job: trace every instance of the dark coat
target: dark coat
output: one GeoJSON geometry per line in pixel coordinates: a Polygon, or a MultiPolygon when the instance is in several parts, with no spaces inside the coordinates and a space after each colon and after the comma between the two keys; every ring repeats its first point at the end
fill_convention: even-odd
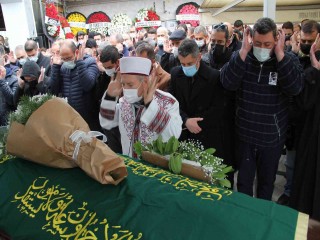
{"type": "Polygon", "coordinates": [[[10,111],[14,111],[15,109],[14,95],[17,89],[18,85],[18,80],[16,76],[14,75],[7,75],[4,79],[0,79],[0,126],[4,126],[7,125],[7,120],[8,114],[10,111]]]}
{"type": "Polygon", "coordinates": [[[45,56],[40,52],[38,56],[38,59],[36,63],[37,63],[40,68],[42,67],[45,68],[45,74],[46,76],[50,76],[51,72],[51,67],[50,63],[51,59],[50,58],[45,56]]]}
{"type": "Polygon", "coordinates": [[[301,91],[303,87],[304,73],[297,57],[293,54],[285,52],[285,56],[280,63],[274,55],[268,61],[261,63],[256,59],[251,51],[243,62],[240,57],[239,52],[235,52],[228,63],[221,69],[221,82],[226,89],[233,90],[238,90],[236,116],[237,133],[241,141],[252,144],[264,147],[274,147],[285,142],[288,122],[289,100],[289,95],[298,95],[301,91]],[[277,82],[271,81],[276,84],[269,84],[270,79],[277,79],[277,82]]]}
{"type": "Polygon", "coordinates": [[[161,57],[160,65],[166,72],[170,73],[172,68],[177,67],[175,66],[180,66],[181,64],[178,58],[179,57],[174,57],[173,53],[169,53],[165,52],[164,53],[161,57]]]}
{"type": "Polygon", "coordinates": [[[305,120],[299,140],[297,148],[294,173],[291,195],[290,196],[290,206],[302,212],[309,214],[311,219],[312,218],[320,221],[320,140],[320,71],[310,66],[306,72],[306,80],[305,87],[302,93],[297,97],[303,107],[305,120]]]}
{"type": "Polygon", "coordinates": [[[234,148],[233,144],[234,140],[234,136],[233,131],[234,127],[233,122],[234,109],[232,106],[232,100],[223,88],[219,80],[219,71],[211,68],[202,61],[201,60],[199,69],[194,77],[188,77],[184,74],[181,66],[173,68],[171,72],[171,79],[169,91],[179,102],[180,108],[180,112],[183,122],[183,128],[186,128],[182,131],[181,140],[193,139],[198,140],[203,144],[205,148],[216,148],[216,155],[224,159],[226,164],[232,164],[234,148]],[[197,122],[202,130],[199,134],[193,134],[185,127],[185,123],[188,118],[193,118],[195,117],[199,117],[203,118],[203,121],[197,122]]]}
{"type": "Polygon", "coordinates": [[[51,79],[51,89],[52,93],[58,96],[67,97],[69,103],[84,119],[88,123],[90,128],[94,129],[98,120],[98,116],[95,115],[94,109],[95,102],[93,98],[95,84],[97,79],[99,75],[99,70],[96,63],[96,61],[93,57],[86,56],[84,60],[80,60],[76,61],[76,67],[70,70],[66,68],[62,65],[53,64],[52,68],[51,79]]]}

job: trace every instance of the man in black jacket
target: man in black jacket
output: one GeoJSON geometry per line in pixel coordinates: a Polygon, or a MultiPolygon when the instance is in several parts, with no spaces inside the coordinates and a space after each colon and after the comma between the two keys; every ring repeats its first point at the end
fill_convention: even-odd
{"type": "Polygon", "coordinates": [[[39,50],[37,43],[33,40],[27,40],[24,46],[26,52],[29,60],[32,61],[36,62],[40,68],[44,68],[45,70],[45,76],[51,77],[50,76],[51,69],[50,66],[50,58],[43,55],[39,50]]]}
{"type": "Polygon", "coordinates": [[[279,34],[276,25],[271,18],[260,18],[254,26],[252,36],[250,36],[250,28],[246,29],[241,50],[234,53],[230,60],[221,70],[221,81],[224,87],[229,90],[237,90],[236,128],[238,137],[237,140],[238,145],[237,162],[239,169],[237,185],[240,192],[253,196],[253,184],[256,172],[258,180],[257,197],[264,199],[271,200],[273,191],[273,186],[278,166],[279,161],[286,137],[288,119],[289,95],[299,95],[303,87],[304,73],[297,57],[290,53],[284,51],[284,44],[285,36],[280,29],[279,34]]]}
{"type": "Polygon", "coordinates": [[[176,30],[170,35],[169,40],[171,41],[166,40],[164,44],[164,53],[161,58],[160,64],[163,69],[167,72],[170,73],[170,72],[173,67],[180,66],[180,62],[178,56],[178,48],[183,40],[186,38],[186,32],[183,30],[176,30]]]}
{"type": "Polygon", "coordinates": [[[183,140],[192,139],[200,141],[205,148],[215,148],[217,156],[223,158],[228,165],[233,165],[234,152],[233,139],[234,139],[233,132],[234,127],[232,122],[233,110],[229,105],[223,88],[219,80],[219,71],[211,68],[204,63],[201,59],[201,54],[198,46],[194,40],[186,39],[181,44],[178,51],[181,65],[172,69],[171,74],[171,79],[169,91],[179,102],[180,106],[180,112],[183,122],[183,130],[180,139],[183,140]]]}

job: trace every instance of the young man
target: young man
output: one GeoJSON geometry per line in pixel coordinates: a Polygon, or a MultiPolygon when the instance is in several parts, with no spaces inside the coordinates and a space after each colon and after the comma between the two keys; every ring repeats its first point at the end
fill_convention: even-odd
{"type": "Polygon", "coordinates": [[[157,80],[155,70],[150,74],[152,64],[149,59],[137,57],[120,58],[120,73],[109,85],[101,104],[100,115],[100,123],[103,128],[110,129],[119,126],[121,136],[122,150],[123,154],[135,157],[138,157],[133,150],[133,144],[139,140],[144,144],[156,139],[160,134],[165,142],[172,136],[179,137],[182,129],[182,121],[179,112],[179,102],[170,94],[157,89],[157,80]],[[123,96],[119,100],[118,104],[116,100],[123,92],[123,96]]]}
{"type": "Polygon", "coordinates": [[[237,187],[240,192],[253,196],[253,183],[256,172],[258,180],[257,197],[264,199],[271,200],[273,191],[273,186],[278,166],[279,161],[286,137],[288,119],[289,95],[299,95],[303,87],[304,73],[298,59],[294,54],[284,51],[285,36],[281,30],[278,32],[277,27],[273,20],[268,18],[261,18],[255,24],[253,28],[253,36],[250,36],[250,28],[245,29],[243,44],[240,51],[238,51],[232,56],[230,60],[221,70],[221,81],[224,87],[229,90],[237,91],[236,126],[237,136],[237,163],[239,169],[237,187]]]}

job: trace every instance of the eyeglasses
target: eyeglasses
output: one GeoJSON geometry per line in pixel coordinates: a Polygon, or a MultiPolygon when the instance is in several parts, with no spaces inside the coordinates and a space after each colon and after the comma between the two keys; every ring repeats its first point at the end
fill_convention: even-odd
{"type": "Polygon", "coordinates": [[[226,25],[222,23],[216,25],[215,26],[214,24],[213,29],[217,30],[215,29],[222,29],[223,30],[228,29],[227,25],[226,25]]]}

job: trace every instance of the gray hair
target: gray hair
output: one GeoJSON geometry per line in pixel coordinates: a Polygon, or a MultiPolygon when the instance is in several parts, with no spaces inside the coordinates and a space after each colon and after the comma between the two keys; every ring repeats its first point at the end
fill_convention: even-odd
{"type": "Polygon", "coordinates": [[[155,59],[155,55],[154,48],[151,44],[147,43],[143,43],[139,44],[136,48],[136,54],[139,58],[143,52],[146,52],[147,54],[147,58],[152,61],[153,60],[155,59]]]}
{"type": "Polygon", "coordinates": [[[110,45],[109,41],[104,41],[102,42],[101,42],[97,50],[100,54],[101,52],[105,47],[110,45]]]}
{"type": "Polygon", "coordinates": [[[182,56],[182,57],[186,57],[191,54],[192,57],[194,58],[198,57],[199,53],[200,53],[199,48],[195,41],[190,39],[186,39],[182,41],[181,44],[178,49],[178,54],[182,56]]]}
{"type": "Polygon", "coordinates": [[[196,27],[194,30],[194,34],[198,34],[203,33],[206,38],[208,35],[207,31],[205,27],[200,25],[201,26],[196,27]]]}
{"type": "Polygon", "coordinates": [[[23,45],[19,45],[15,47],[15,55],[17,51],[25,51],[25,49],[23,45]]]}

